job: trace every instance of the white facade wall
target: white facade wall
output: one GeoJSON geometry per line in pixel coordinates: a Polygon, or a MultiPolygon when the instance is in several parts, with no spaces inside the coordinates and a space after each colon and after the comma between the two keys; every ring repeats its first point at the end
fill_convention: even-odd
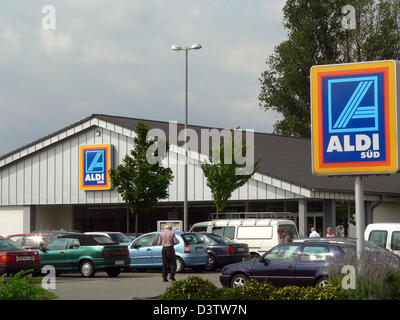
{"type": "MultiPolygon", "coordinates": [[[[122,159],[133,147],[133,139],[130,133],[116,127],[112,128],[106,123],[104,127],[92,126],[85,130],[80,130],[73,134],[75,129],[71,129],[65,138],[48,144],[32,154],[17,159],[0,167],[0,206],[39,205],[101,204],[124,203],[115,189],[108,191],[86,191],[80,190],[79,180],[80,174],[79,145],[111,144],[114,150],[113,159],[114,168],[122,163],[122,159]],[[96,135],[95,131],[100,131],[100,136],[96,135]]],[[[253,200],[292,199],[304,197],[305,190],[298,188],[299,194],[291,191],[295,186],[262,175],[256,174],[255,179],[251,179],[232,194],[231,200],[253,200]]],[[[188,201],[212,201],[211,193],[201,168],[199,159],[196,155],[189,161],[188,172],[188,201]]],[[[174,145],[171,149],[165,162],[173,171],[174,178],[169,187],[169,198],[163,201],[183,201],[184,193],[184,160],[179,149],[174,145]]]]}
{"type": "Polygon", "coordinates": [[[31,215],[30,214],[31,212],[30,207],[17,206],[13,207],[0,207],[0,235],[4,237],[8,236],[8,235],[24,233],[30,232],[31,215]]]}
{"type": "Polygon", "coordinates": [[[381,204],[374,208],[373,213],[373,223],[381,223],[392,222],[396,222],[400,223],[400,203],[396,202],[385,202],[381,204]]]}

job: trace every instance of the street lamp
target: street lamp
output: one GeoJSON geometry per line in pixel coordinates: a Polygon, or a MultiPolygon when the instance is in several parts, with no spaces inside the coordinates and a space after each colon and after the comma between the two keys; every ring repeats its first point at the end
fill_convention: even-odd
{"type": "Polygon", "coordinates": [[[184,231],[188,231],[188,174],[187,145],[186,141],[187,137],[188,110],[188,54],[189,50],[198,50],[203,47],[199,44],[193,44],[189,47],[183,47],[172,45],[171,49],[175,51],[185,51],[186,65],[186,77],[185,81],[186,85],[185,96],[185,122],[184,126],[185,146],[185,154],[184,175],[184,219],[183,217],[184,223],[184,231]]]}

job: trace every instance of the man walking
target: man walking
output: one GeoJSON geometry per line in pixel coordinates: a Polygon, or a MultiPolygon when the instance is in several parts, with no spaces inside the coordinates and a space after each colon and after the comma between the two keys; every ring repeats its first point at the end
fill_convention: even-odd
{"type": "Polygon", "coordinates": [[[311,230],[311,232],[309,236],[311,238],[320,238],[320,234],[315,230],[317,229],[313,227],[311,230]]]}
{"type": "Polygon", "coordinates": [[[167,224],[165,231],[161,234],[158,245],[162,245],[162,263],[163,261],[162,273],[163,281],[168,283],[168,270],[170,270],[170,280],[175,282],[176,265],[176,261],[174,245],[179,243],[175,235],[175,234],[172,230],[172,224],[167,224]]]}

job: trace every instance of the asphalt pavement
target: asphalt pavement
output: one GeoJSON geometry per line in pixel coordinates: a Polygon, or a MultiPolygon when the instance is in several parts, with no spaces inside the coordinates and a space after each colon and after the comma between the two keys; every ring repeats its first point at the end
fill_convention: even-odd
{"type": "MultiPolygon", "coordinates": [[[[121,273],[119,277],[115,278],[108,277],[106,273],[101,272],[97,273],[94,278],[84,278],[79,273],[69,274],[62,274],[56,278],[56,289],[50,291],[54,293],[62,300],[120,300],[143,299],[148,299],[153,298],[161,294],[170,286],[172,282],[162,282],[161,271],[147,271],[143,272],[121,273]]],[[[176,280],[183,280],[194,274],[211,281],[219,287],[222,287],[219,281],[220,271],[212,272],[205,272],[197,273],[190,271],[176,274],[176,280]]]]}

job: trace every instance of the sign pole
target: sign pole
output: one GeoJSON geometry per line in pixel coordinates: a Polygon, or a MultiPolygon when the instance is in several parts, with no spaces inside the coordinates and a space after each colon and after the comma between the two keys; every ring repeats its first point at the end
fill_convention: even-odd
{"type": "Polygon", "coordinates": [[[355,208],[356,222],[357,252],[357,256],[358,260],[359,260],[363,251],[365,247],[364,234],[365,225],[364,204],[364,193],[363,176],[359,175],[361,176],[356,176],[355,181],[355,208]]]}

